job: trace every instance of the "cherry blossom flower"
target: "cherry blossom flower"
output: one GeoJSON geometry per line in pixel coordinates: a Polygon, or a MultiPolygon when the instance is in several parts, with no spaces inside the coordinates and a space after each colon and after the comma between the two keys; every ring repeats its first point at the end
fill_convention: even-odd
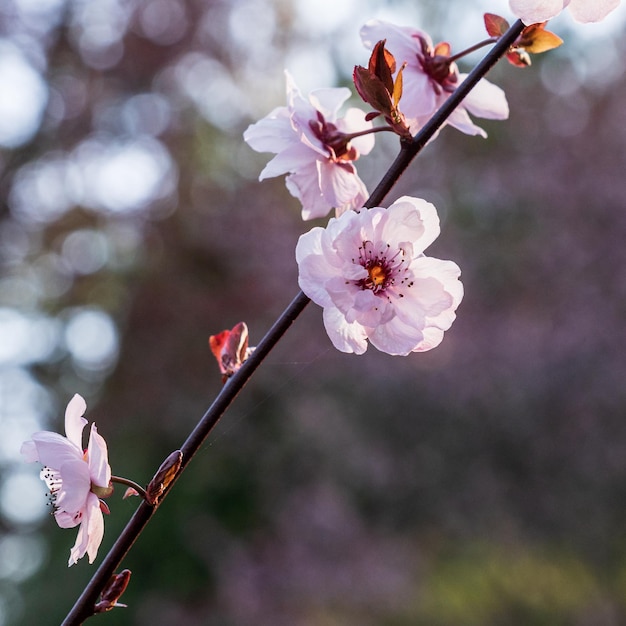
{"type": "MultiPolygon", "coordinates": [[[[454,62],[450,59],[451,53],[449,44],[441,43],[434,46],[429,34],[414,28],[398,26],[384,21],[373,20],[365,23],[360,32],[363,43],[368,49],[372,49],[379,40],[386,40],[385,47],[395,58],[397,66],[401,67],[406,62],[403,72],[403,92],[398,106],[407,120],[411,131],[414,135],[468,75],[459,72],[454,62]]],[[[488,119],[506,119],[509,113],[508,104],[504,93],[500,88],[482,78],[475,87],[449,117],[447,123],[466,134],[486,136],[485,131],[473,123],[469,114],[488,119]]]]}
{"type": "Polygon", "coordinates": [[[90,564],[95,560],[104,532],[104,523],[102,511],[108,512],[108,507],[99,499],[112,493],[110,469],[106,442],[97,432],[96,426],[92,423],[87,450],[82,449],[82,432],[87,421],[83,416],[87,404],[78,393],[70,400],[65,413],[65,427],[66,437],[54,432],[42,431],[33,434],[32,439],[23,443],[21,453],[29,463],[37,461],[44,465],[40,475],[50,490],[56,521],[61,528],[70,528],[80,525],[76,542],[70,552],[69,566],[74,564],[87,553],[90,564]]]}
{"type": "Polygon", "coordinates": [[[344,352],[365,353],[368,339],[378,350],[394,355],[430,350],[442,341],[444,333],[455,319],[455,311],[463,296],[463,287],[459,280],[460,270],[455,263],[425,256],[423,252],[440,233],[439,220],[435,207],[424,200],[406,196],[400,198],[387,209],[379,207],[346,212],[338,218],[331,218],[326,228],[317,227],[300,237],[296,249],[296,257],[299,267],[299,284],[304,293],[324,309],[323,317],[326,330],[335,347],[344,352]]]}
{"type": "Polygon", "coordinates": [[[509,0],[510,7],[513,13],[526,24],[540,23],[555,17],[568,7],[572,16],[576,21],[584,23],[601,21],[620,4],[620,0],[509,0]]]}
{"type": "Polygon", "coordinates": [[[248,127],[244,134],[245,141],[256,151],[277,153],[261,172],[259,180],[287,173],[286,185],[291,194],[302,202],[302,218],[306,220],[326,216],[333,207],[338,215],[346,210],[360,207],[368,197],[367,189],[358,176],[353,162],[362,154],[368,154],[374,146],[374,135],[368,134],[351,139],[352,134],[370,130],[373,123],[365,121],[365,113],[357,108],[349,108],[344,117],[338,117],[338,111],[351,94],[347,88],[329,88],[312,91],[308,100],[304,99],[290,75],[286,72],[288,106],[277,108],[260,121],[248,127]]]}

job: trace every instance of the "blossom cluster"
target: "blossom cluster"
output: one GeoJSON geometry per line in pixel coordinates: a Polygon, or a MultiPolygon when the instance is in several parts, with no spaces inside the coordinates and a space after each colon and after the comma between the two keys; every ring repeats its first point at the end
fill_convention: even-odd
{"type": "MultiPolygon", "coordinates": [[[[424,251],[440,232],[436,208],[422,199],[403,197],[387,208],[366,208],[368,192],[356,169],[355,162],[374,148],[374,131],[390,131],[409,142],[467,78],[457,67],[456,61],[470,50],[454,54],[448,42],[434,43],[426,31],[373,19],[360,28],[361,41],[371,54],[368,66],[356,66],[353,80],[358,94],[374,111],[367,112],[351,106],[342,117],[339,111],[351,94],[347,88],[314,90],[306,100],[296,86],[293,77],[287,72],[287,106],[279,107],[244,131],[244,139],[255,151],[276,153],[260,174],[260,179],[285,174],[289,192],[301,201],[303,220],[321,218],[335,210],[326,227],[316,227],[300,237],[296,250],[301,291],[323,308],[324,325],[334,347],[345,352],[364,353],[368,341],[382,352],[403,355],[436,347],[452,323],[463,294],[459,268],[454,263],[426,257],[424,251]],[[372,121],[380,117],[387,125],[373,128],[372,121]]],[[[558,37],[545,29],[545,21],[568,7],[576,19],[586,22],[601,19],[619,4],[619,0],[510,0],[511,11],[527,25],[505,55],[512,64],[522,68],[530,64],[529,54],[543,52],[563,43],[558,37]]],[[[485,131],[471,117],[504,120],[510,114],[504,90],[482,78],[448,116],[446,124],[466,134],[486,137],[485,131]]],[[[504,17],[486,13],[484,26],[494,42],[510,28],[504,17]]]]}
{"type": "MultiPolygon", "coordinates": [[[[244,131],[244,139],[254,150],[276,154],[260,174],[260,179],[287,174],[286,187],[301,202],[303,220],[321,218],[335,210],[326,227],[316,227],[301,237],[296,249],[300,286],[303,292],[324,309],[324,326],[334,346],[341,351],[363,354],[369,342],[379,350],[396,355],[429,350],[438,345],[454,320],[463,292],[458,265],[426,256],[423,252],[439,234],[439,220],[435,206],[419,198],[403,197],[388,207],[366,208],[368,192],[354,165],[358,158],[369,153],[374,145],[374,132],[383,130],[395,133],[408,142],[467,77],[459,72],[449,43],[434,44],[430,36],[422,30],[375,20],[366,23],[360,32],[363,45],[372,52],[368,66],[355,68],[354,79],[357,92],[374,110],[369,112],[351,106],[342,117],[339,110],[351,95],[347,88],[318,89],[304,98],[287,72],[287,105],[279,107],[244,131]],[[374,127],[371,121],[381,116],[387,125],[374,127]]],[[[474,123],[471,116],[500,120],[508,118],[507,98],[501,89],[483,78],[447,119],[448,125],[466,134],[486,137],[485,131],[474,123]]]]}

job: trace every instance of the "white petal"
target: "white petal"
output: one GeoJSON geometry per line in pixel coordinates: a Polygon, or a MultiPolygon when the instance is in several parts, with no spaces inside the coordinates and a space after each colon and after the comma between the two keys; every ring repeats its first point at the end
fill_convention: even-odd
{"type": "Polygon", "coordinates": [[[349,324],[342,313],[337,309],[333,307],[326,307],[323,312],[323,320],[327,333],[333,344],[338,350],[348,353],[363,354],[367,349],[367,338],[365,330],[360,324],[356,323],[349,324]]]}
{"type": "MultiPolygon", "coordinates": [[[[315,227],[300,236],[296,246],[296,260],[299,265],[306,257],[312,255],[321,255],[322,251],[321,240],[324,229],[321,227],[315,227]]],[[[331,218],[330,223],[335,218],[331,218]]]]}
{"type": "Polygon", "coordinates": [[[88,449],[88,462],[91,481],[94,485],[101,487],[108,487],[111,477],[111,469],[108,462],[108,453],[106,441],[97,431],[95,422],[91,427],[88,449]]]}
{"type": "Polygon", "coordinates": [[[620,0],[572,0],[570,4],[570,12],[576,21],[584,23],[601,21],[603,19],[620,4],[620,0]]]}
{"type": "Polygon", "coordinates": [[[24,456],[26,462],[34,462],[39,461],[39,456],[37,450],[36,444],[31,440],[23,442],[19,452],[24,456]]]}
{"type": "Polygon", "coordinates": [[[87,423],[86,419],[82,417],[86,410],[86,405],[85,401],[79,394],[75,394],[68,404],[65,413],[65,430],[68,440],[74,444],[78,449],[82,451],[82,432],[84,427],[87,423]]]}
{"type": "Polygon", "coordinates": [[[318,305],[323,307],[331,305],[331,299],[326,287],[327,282],[329,278],[331,269],[325,258],[320,255],[310,255],[299,262],[299,273],[298,282],[301,290],[312,300],[318,305]]]}
{"type": "MultiPolygon", "coordinates": [[[[569,2],[569,0],[531,0],[509,0],[511,11],[527,25],[546,21],[557,16],[569,2]]],[[[594,2],[597,0],[583,0],[586,2],[594,2]]]]}
{"type": "Polygon", "coordinates": [[[243,133],[243,137],[250,147],[258,152],[270,152],[277,153],[285,149],[298,140],[297,135],[292,126],[288,109],[283,106],[275,109],[264,118],[255,123],[250,125],[243,133]]]}
{"type": "Polygon", "coordinates": [[[358,176],[354,167],[351,163],[334,163],[330,161],[317,161],[320,189],[325,200],[331,207],[340,209],[342,214],[347,208],[361,207],[368,197],[368,193],[364,184],[358,176]]]}
{"type": "Polygon", "coordinates": [[[387,210],[376,206],[376,208],[362,210],[358,213],[353,211],[349,211],[341,215],[337,221],[334,229],[332,250],[327,251],[328,254],[335,253],[342,259],[342,264],[345,263],[358,261],[359,253],[359,247],[367,240],[372,240],[374,236],[374,228],[372,223],[382,214],[387,210]]]}
{"type": "Polygon", "coordinates": [[[423,336],[422,329],[404,323],[397,316],[386,324],[379,325],[370,332],[369,337],[370,342],[379,350],[388,354],[393,355],[405,356],[414,350],[417,345],[423,340],[423,336]]]}
{"type": "Polygon", "coordinates": [[[438,98],[430,79],[421,69],[411,66],[407,66],[403,72],[403,91],[399,106],[400,109],[413,129],[413,125],[422,126],[424,121],[423,118],[429,118],[445,99],[438,98]]]}
{"type": "Polygon", "coordinates": [[[426,327],[423,332],[423,340],[416,345],[412,352],[422,352],[430,350],[438,346],[441,342],[443,340],[444,334],[443,330],[435,327],[426,327]]]}
{"type": "Polygon", "coordinates": [[[81,510],[85,505],[91,486],[91,480],[87,463],[81,460],[74,460],[63,464],[59,469],[60,476],[62,481],[60,490],[57,495],[55,503],[59,510],[71,513],[81,510]]]}
{"type": "Polygon", "coordinates": [[[381,230],[381,240],[389,243],[392,248],[399,248],[404,241],[414,244],[414,253],[418,254],[424,251],[440,234],[440,223],[436,208],[430,203],[422,199],[404,196],[394,202],[387,210],[387,215],[381,230]]]}
{"type": "Polygon", "coordinates": [[[75,544],[71,550],[68,566],[75,564],[87,553],[91,564],[95,560],[99,546],[102,540],[104,532],[104,521],[98,498],[94,494],[90,494],[88,502],[85,508],[75,544]]]}
{"type": "MultiPolygon", "coordinates": [[[[502,120],[508,118],[509,114],[509,108],[505,93],[502,89],[485,79],[481,79],[469,94],[465,98],[462,104],[471,114],[481,118],[502,120]]],[[[462,74],[459,76],[462,82],[467,76],[462,74]]]]}
{"type": "Polygon", "coordinates": [[[55,520],[60,528],[73,528],[80,524],[82,520],[82,515],[79,511],[75,511],[70,513],[63,511],[57,510],[54,514],[55,520]]]}
{"type": "Polygon", "coordinates": [[[285,69],[287,89],[287,101],[291,119],[294,124],[301,127],[308,126],[309,120],[317,119],[317,115],[313,106],[302,95],[290,73],[285,69]]]}
{"type": "MultiPolygon", "coordinates": [[[[360,109],[356,108],[350,108],[343,117],[336,121],[336,125],[339,130],[347,134],[359,132],[373,128],[372,122],[364,120],[366,113],[360,109]]],[[[368,134],[351,140],[351,145],[358,151],[359,155],[367,155],[373,148],[375,144],[375,134],[368,134]]]]}
{"type": "Polygon", "coordinates": [[[415,57],[416,53],[421,52],[421,48],[418,37],[422,37],[426,42],[428,46],[432,47],[432,40],[428,34],[415,28],[409,27],[398,26],[391,23],[379,20],[370,20],[360,29],[360,35],[365,48],[372,49],[378,41],[385,39],[386,41],[385,47],[394,55],[397,69],[406,61],[409,63],[416,62],[415,57]]]}
{"type": "Polygon", "coordinates": [[[348,88],[342,87],[340,88],[323,88],[312,91],[309,96],[309,100],[312,106],[323,115],[327,122],[334,122],[341,107],[347,99],[352,95],[348,88]]]}
{"type": "Polygon", "coordinates": [[[447,124],[466,134],[474,136],[478,135],[486,138],[487,134],[484,130],[475,124],[474,124],[466,110],[461,106],[456,108],[448,118],[447,124]]]}
{"type": "MultiPolygon", "coordinates": [[[[289,172],[297,172],[304,173],[309,168],[315,168],[316,160],[319,155],[302,143],[298,142],[285,149],[270,160],[259,176],[259,180],[282,175],[289,172]]],[[[317,178],[317,173],[315,169],[311,169],[311,175],[317,178]]]]}
{"type": "Polygon", "coordinates": [[[427,325],[437,326],[443,330],[447,330],[456,317],[455,312],[463,296],[463,286],[459,279],[460,270],[455,263],[428,257],[422,257],[415,260],[411,267],[414,274],[414,283],[412,287],[404,291],[405,296],[402,300],[403,307],[398,313],[408,324],[411,317],[411,312],[413,308],[420,310],[427,319],[427,325]]]}
{"type": "Polygon", "coordinates": [[[300,200],[302,207],[302,217],[304,221],[326,216],[333,207],[327,201],[321,193],[319,181],[319,173],[316,160],[306,167],[302,167],[297,171],[288,176],[285,182],[287,188],[292,195],[300,200]]]}
{"type": "Polygon", "coordinates": [[[64,463],[74,460],[82,460],[82,451],[73,444],[65,437],[59,434],[48,431],[40,431],[32,435],[32,440],[37,450],[38,460],[44,465],[58,470],[64,463]]]}

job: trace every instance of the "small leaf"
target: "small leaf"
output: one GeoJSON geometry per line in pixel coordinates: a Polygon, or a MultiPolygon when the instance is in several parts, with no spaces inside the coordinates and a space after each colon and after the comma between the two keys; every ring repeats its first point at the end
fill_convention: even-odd
{"type": "Polygon", "coordinates": [[[355,87],[361,98],[377,111],[386,115],[390,113],[392,106],[390,93],[385,87],[382,81],[376,76],[371,74],[369,70],[361,66],[356,66],[354,72],[353,76],[355,87]]]}
{"type": "Polygon", "coordinates": [[[521,36],[521,45],[528,53],[536,54],[544,52],[558,47],[563,44],[563,40],[555,34],[549,31],[545,30],[545,23],[532,25],[524,29],[521,36]]]}
{"type": "Polygon", "coordinates": [[[224,382],[237,371],[255,348],[248,347],[248,329],[245,322],[239,322],[230,330],[225,330],[209,338],[209,343],[211,350],[217,361],[224,382]]]}
{"type": "Polygon", "coordinates": [[[369,61],[368,68],[371,74],[379,78],[389,93],[393,92],[393,75],[396,66],[395,59],[391,53],[385,49],[385,40],[380,40],[374,47],[369,61]]]}
{"type": "Polygon", "coordinates": [[[436,57],[438,56],[447,57],[451,56],[451,45],[447,42],[440,42],[435,45],[433,52],[433,56],[436,57]]]}
{"type": "Polygon", "coordinates": [[[125,492],[123,496],[123,499],[127,499],[128,497],[139,496],[139,494],[137,490],[132,487],[128,487],[125,492]]]}
{"type": "Polygon", "coordinates": [[[509,50],[506,55],[507,60],[514,66],[523,68],[531,66],[531,59],[529,54],[524,49],[520,48],[515,48],[509,50]]]}
{"type": "Polygon", "coordinates": [[[501,37],[509,28],[509,24],[507,20],[498,15],[490,13],[484,13],[484,21],[487,32],[491,37],[501,37]]]}
{"type": "Polygon", "coordinates": [[[397,75],[394,83],[393,94],[393,105],[397,108],[401,97],[403,92],[403,71],[408,63],[405,62],[401,67],[397,75]]]}

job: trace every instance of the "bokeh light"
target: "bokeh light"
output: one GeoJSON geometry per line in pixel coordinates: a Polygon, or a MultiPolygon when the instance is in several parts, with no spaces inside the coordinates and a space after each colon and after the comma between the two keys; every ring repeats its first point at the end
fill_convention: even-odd
{"type": "Polygon", "coordinates": [[[33,67],[17,47],[9,41],[0,39],[0,146],[11,148],[17,147],[30,139],[39,127],[47,98],[47,89],[46,84],[39,73],[33,67]]]}
{"type": "Polygon", "coordinates": [[[104,311],[92,308],[81,308],[70,312],[65,330],[65,343],[76,365],[85,370],[92,371],[109,371],[116,361],[119,348],[119,343],[117,330],[113,321],[104,311]]]}
{"type": "MultiPolygon", "coordinates": [[[[28,472],[24,470],[10,473],[4,476],[0,485],[0,512],[5,520],[17,527],[29,525],[38,521],[51,512],[50,504],[46,499],[45,486],[39,476],[39,472],[28,472]]],[[[22,575],[25,579],[32,574],[42,562],[40,557],[29,566],[23,564],[25,568],[22,575]]],[[[17,566],[13,563],[5,563],[4,569],[17,566]]],[[[4,548],[8,549],[0,539],[0,555],[4,548]]],[[[0,578],[4,574],[0,566],[0,578]]],[[[15,543],[10,544],[10,546],[15,547],[15,543]]]]}

